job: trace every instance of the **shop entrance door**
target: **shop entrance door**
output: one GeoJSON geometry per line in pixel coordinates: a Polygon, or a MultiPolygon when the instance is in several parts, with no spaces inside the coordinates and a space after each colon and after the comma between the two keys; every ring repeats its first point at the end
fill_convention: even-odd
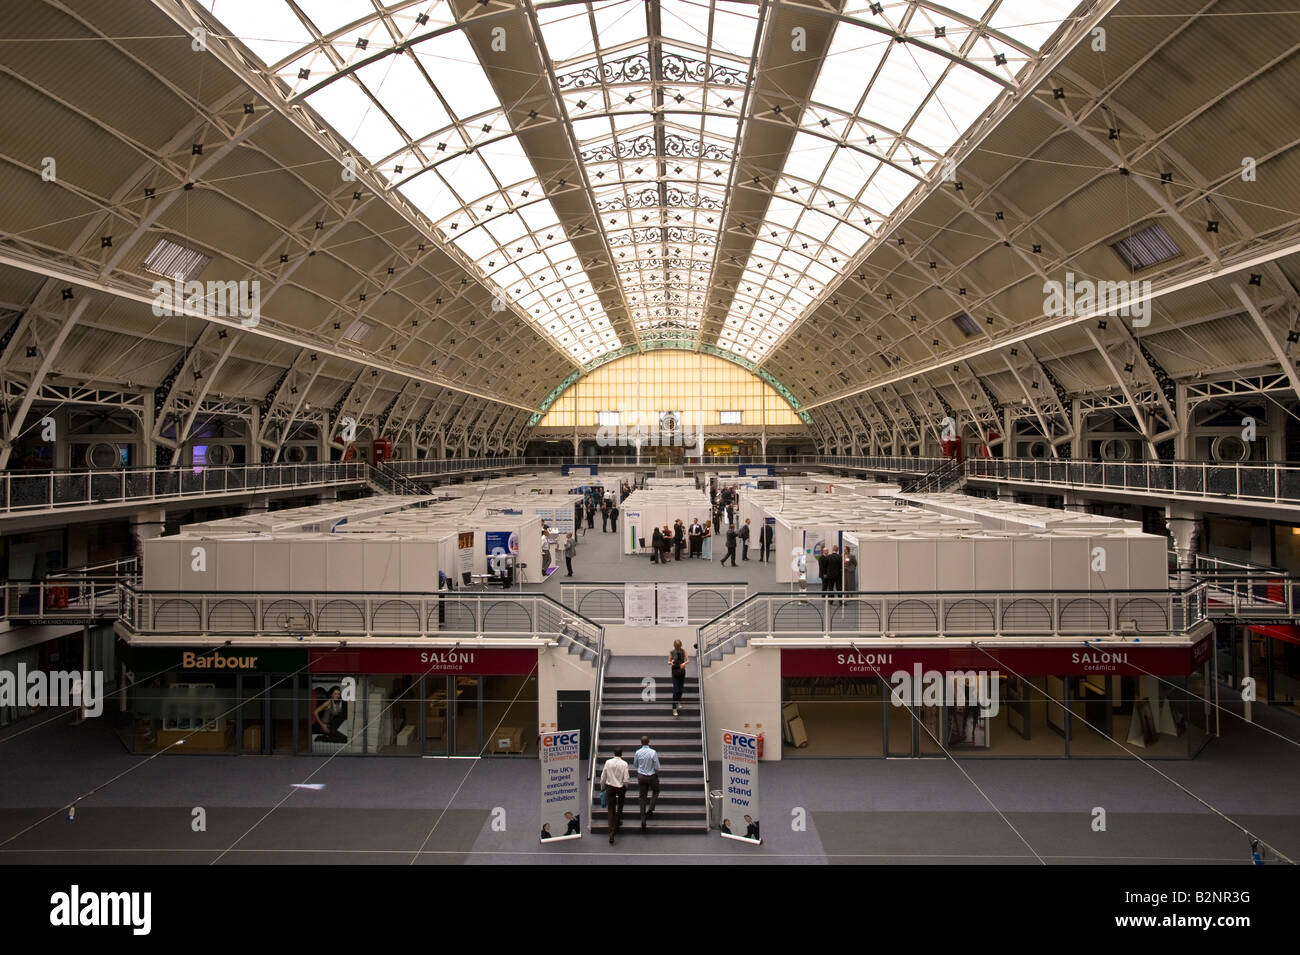
{"type": "Polygon", "coordinates": [[[890,685],[886,681],[883,691],[886,695],[886,757],[944,757],[944,714],[945,708],[942,704],[924,705],[914,703],[909,705],[892,705],[896,698],[890,685]]]}
{"type": "Polygon", "coordinates": [[[423,698],[420,707],[422,722],[423,754],[433,756],[445,756],[449,754],[449,741],[451,737],[451,725],[448,688],[450,682],[447,676],[426,676],[424,680],[423,698]]]}
{"type": "Polygon", "coordinates": [[[267,690],[267,677],[262,675],[245,675],[239,677],[241,697],[239,729],[241,735],[239,750],[242,754],[263,754],[268,751],[267,729],[270,700],[267,690]]]}
{"type": "Polygon", "coordinates": [[[454,743],[454,755],[463,756],[479,756],[482,752],[482,703],[481,696],[482,684],[478,677],[457,676],[455,680],[455,689],[453,707],[453,722],[451,739],[454,743]]]}

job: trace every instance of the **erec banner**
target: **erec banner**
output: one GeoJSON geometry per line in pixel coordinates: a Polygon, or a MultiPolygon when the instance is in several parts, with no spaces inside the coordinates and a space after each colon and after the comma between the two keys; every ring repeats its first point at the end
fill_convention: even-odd
{"type": "Polygon", "coordinates": [[[581,837],[580,800],[580,772],[579,768],[580,730],[567,730],[542,734],[540,743],[541,783],[541,842],[581,837]]]}
{"type": "Polygon", "coordinates": [[[725,784],[721,836],[757,844],[761,844],[758,786],[758,736],[723,729],[721,754],[725,784]]]}

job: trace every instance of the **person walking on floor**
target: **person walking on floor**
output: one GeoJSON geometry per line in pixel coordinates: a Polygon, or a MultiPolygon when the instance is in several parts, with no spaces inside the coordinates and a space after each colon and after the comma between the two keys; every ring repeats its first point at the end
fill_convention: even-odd
{"type": "Polygon", "coordinates": [[[589,500],[586,506],[587,529],[594,529],[594,525],[595,507],[589,500]]]}
{"type": "Polygon", "coordinates": [[[692,524],[689,529],[690,549],[690,556],[694,558],[700,557],[702,553],[702,545],[704,534],[704,530],[697,518],[693,518],[692,524]]]}
{"type": "Polygon", "coordinates": [[[672,712],[674,717],[679,716],[679,708],[683,694],[688,658],[680,639],[674,640],[673,648],[670,652],[669,659],[673,684],[673,695],[672,712]]]}
{"type": "Polygon", "coordinates": [[[673,531],[674,553],[675,560],[680,561],[683,557],[683,551],[685,547],[686,541],[685,527],[681,519],[677,519],[675,523],[673,531]]]}
{"type": "Polygon", "coordinates": [[[749,560],[748,554],[750,535],[750,520],[746,519],[745,523],[740,529],[738,535],[742,543],[742,560],[749,560]]]}
{"type": "Polygon", "coordinates": [[[671,560],[671,552],[673,544],[673,533],[672,529],[669,525],[665,524],[662,530],[661,541],[662,553],[661,558],[665,564],[671,560]]]}
{"type": "Polygon", "coordinates": [[[641,828],[644,832],[647,828],[647,817],[652,819],[659,793],[659,783],[660,761],[657,753],[650,745],[649,736],[641,736],[642,747],[634,753],[634,764],[636,768],[639,794],[641,828]],[[649,808],[647,813],[647,798],[649,802],[649,808]]]}
{"type": "Polygon", "coordinates": [[[720,505],[713,508],[712,519],[713,531],[715,536],[720,533],[721,511],[720,505]]]}
{"type": "Polygon", "coordinates": [[[567,576],[572,577],[573,575],[572,559],[576,553],[576,542],[571,533],[567,533],[564,548],[564,553],[567,572],[567,576]]]}
{"type": "Polygon", "coordinates": [[[657,527],[655,527],[651,539],[651,562],[656,564],[661,562],[662,546],[662,531],[657,527]]]}
{"type": "Polygon", "coordinates": [[[617,525],[619,514],[619,507],[617,503],[612,503],[609,510],[610,527],[612,532],[617,533],[617,525]]]}
{"type": "Polygon", "coordinates": [[[759,562],[765,562],[772,545],[773,529],[765,520],[759,532],[759,562]]]}
{"type": "Polygon", "coordinates": [[[602,533],[608,533],[609,508],[608,501],[602,501],[601,509],[602,525],[602,533]]]}
{"type": "Polygon", "coordinates": [[[726,553],[721,564],[725,566],[728,559],[730,559],[733,567],[737,566],[736,561],[736,545],[737,535],[734,526],[729,526],[726,535],[726,553]]]}
{"type": "Polygon", "coordinates": [[[614,748],[612,757],[607,759],[602,770],[601,781],[602,788],[606,796],[607,819],[610,845],[615,842],[615,836],[621,826],[629,771],[628,764],[622,758],[622,748],[614,748]]]}
{"type": "Polygon", "coordinates": [[[541,538],[542,552],[542,574],[544,580],[549,569],[551,561],[550,544],[550,539],[547,530],[544,526],[541,538]]]}

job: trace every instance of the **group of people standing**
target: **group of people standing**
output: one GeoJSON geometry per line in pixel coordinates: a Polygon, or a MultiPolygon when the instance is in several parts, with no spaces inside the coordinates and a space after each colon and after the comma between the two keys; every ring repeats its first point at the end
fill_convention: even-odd
{"type": "Polygon", "coordinates": [[[582,498],[573,504],[573,527],[581,528],[584,516],[589,530],[595,530],[595,515],[601,515],[601,533],[619,533],[619,507],[633,490],[625,480],[616,489],[609,487],[598,489],[591,487],[582,494],[582,498]]]}
{"type": "Polygon", "coordinates": [[[575,503],[575,528],[581,527],[585,515],[587,529],[594,529],[594,518],[599,511],[602,522],[602,532],[617,532],[617,527],[621,504],[632,491],[627,481],[623,481],[617,490],[611,487],[602,489],[590,488],[585,491],[581,499],[575,503]]]}
{"type": "Polygon", "coordinates": [[[681,519],[677,519],[672,526],[665,524],[662,529],[656,527],[652,533],[651,544],[651,563],[666,563],[672,560],[682,560],[684,552],[689,544],[689,556],[693,558],[702,557],[703,540],[710,535],[707,524],[701,524],[698,518],[693,518],[688,528],[681,519]]]}
{"type": "Polygon", "coordinates": [[[819,577],[821,578],[823,592],[844,591],[847,580],[849,590],[856,590],[857,586],[856,568],[858,563],[852,552],[852,548],[846,545],[841,556],[838,546],[834,546],[817,557],[819,577]]]}

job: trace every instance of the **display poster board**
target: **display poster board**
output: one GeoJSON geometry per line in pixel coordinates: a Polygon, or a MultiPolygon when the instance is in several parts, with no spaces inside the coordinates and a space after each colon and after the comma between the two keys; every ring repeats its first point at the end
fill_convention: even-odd
{"type": "Polygon", "coordinates": [[[688,585],[684,582],[662,582],[657,584],[658,610],[658,624],[662,626],[684,627],[688,625],[688,585]]]}
{"type": "Polygon", "coordinates": [[[534,514],[552,530],[558,531],[561,537],[566,533],[574,533],[574,512],[571,502],[567,506],[557,507],[534,507],[534,514]]]}
{"type": "Polygon", "coordinates": [[[312,678],[309,696],[309,726],[314,754],[332,754],[348,747],[352,736],[351,711],[355,703],[355,678],[332,679],[320,679],[312,678]]]}
{"type": "Polygon", "coordinates": [[[502,573],[505,568],[493,567],[492,558],[502,555],[517,557],[519,546],[518,536],[515,532],[505,531],[485,531],[485,547],[488,558],[488,573],[502,573]]]}
{"type": "Polygon", "coordinates": [[[579,767],[580,741],[580,730],[565,730],[541,734],[539,751],[541,768],[541,823],[539,841],[546,843],[578,838],[582,836],[580,791],[581,775],[579,767]]]}
{"type": "Polygon", "coordinates": [[[643,627],[654,626],[656,617],[656,585],[652,583],[644,583],[626,582],[625,586],[624,603],[624,625],[643,627]]]}
{"type": "Polygon", "coordinates": [[[625,532],[629,542],[629,553],[636,553],[640,551],[638,534],[642,534],[642,515],[640,510],[625,509],[623,513],[625,532]]]}
{"type": "Polygon", "coordinates": [[[721,736],[721,755],[724,783],[721,833],[723,837],[756,845],[761,844],[758,778],[758,736],[724,729],[721,736]]]}
{"type": "Polygon", "coordinates": [[[458,567],[463,579],[463,574],[473,573],[474,547],[474,531],[458,532],[458,567]]]}

